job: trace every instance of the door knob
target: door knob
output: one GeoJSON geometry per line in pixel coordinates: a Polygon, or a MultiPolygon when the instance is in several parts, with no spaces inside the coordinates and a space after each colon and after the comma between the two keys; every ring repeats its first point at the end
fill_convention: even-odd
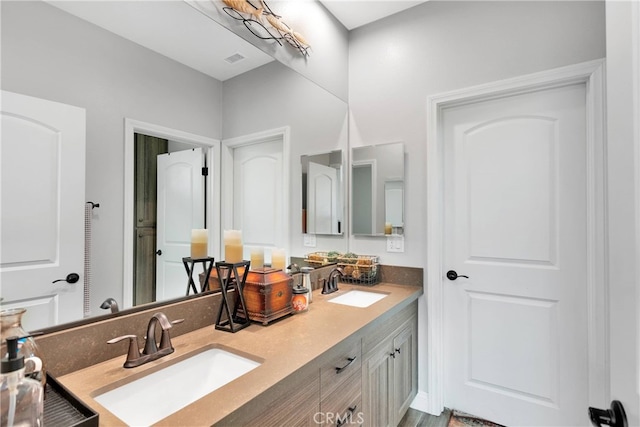
{"type": "Polygon", "coordinates": [[[464,275],[458,275],[456,271],[454,270],[449,270],[446,274],[447,278],[452,281],[455,280],[460,277],[466,278],[470,278],[468,276],[464,275]]]}
{"type": "Polygon", "coordinates": [[[158,250],[154,253],[157,253],[155,254],[161,256],[162,254],[162,250],[158,250]]]}
{"type": "Polygon", "coordinates": [[[597,427],[601,427],[603,425],[607,425],[613,427],[627,427],[628,423],[622,403],[619,401],[615,400],[611,402],[611,408],[605,410],[589,407],[589,414],[592,424],[597,427]]]}
{"type": "Polygon", "coordinates": [[[65,281],[71,284],[78,282],[79,279],[79,275],[76,273],[70,273],[63,279],[58,279],[53,281],[52,283],[60,282],[61,281],[65,281]]]}

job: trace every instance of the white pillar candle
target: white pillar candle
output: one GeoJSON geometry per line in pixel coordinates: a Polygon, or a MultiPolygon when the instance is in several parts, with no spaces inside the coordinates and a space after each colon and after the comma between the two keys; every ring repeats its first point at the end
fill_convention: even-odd
{"type": "Polygon", "coordinates": [[[252,270],[261,269],[264,267],[264,247],[251,247],[250,262],[250,267],[252,270]]]}
{"type": "Polygon", "coordinates": [[[271,264],[272,268],[277,269],[283,270],[285,269],[286,261],[286,255],[284,249],[283,249],[276,248],[272,250],[271,257],[271,264]]]}
{"type": "Polygon", "coordinates": [[[224,230],[224,239],[225,257],[225,261],[229,263],[237,263],[243,260],[242,232],[239,230],[224,230]]]}
{"type": "Polygon", "coordinates": [[[191,236],[191,258],[195,259],[202,258],[206,258],[208,253],[208,234],[207,229],[192,229],[191,236]]]}

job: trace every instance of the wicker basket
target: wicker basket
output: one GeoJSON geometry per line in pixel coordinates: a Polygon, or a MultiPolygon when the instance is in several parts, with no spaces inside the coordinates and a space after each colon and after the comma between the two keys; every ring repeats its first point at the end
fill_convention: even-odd
{"type": "Polygon", "coordinates": [[[320,266],[325,265],[332,263],[336,263],[339,258],[339,254],[336,252],[324,252],[318,251],[320,252],[315,252],[307,254],[305,258],[305,262],[310,263],[308,264],[320,266]]]}
{"type": "Polygon", "coordinates": [[[338,266],[344,271],[340,282],[347,283],[373,285],[379,282],[379,264],[377,256],[361,255],[353,256],[353,254],[347,254],[350,256],[344,257],[340,257],[338,260],[338,266]]]}

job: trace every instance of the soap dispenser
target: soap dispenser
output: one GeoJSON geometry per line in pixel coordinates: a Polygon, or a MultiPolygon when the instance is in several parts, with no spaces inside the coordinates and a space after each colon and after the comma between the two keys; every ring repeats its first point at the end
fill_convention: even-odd
{"type": "Polygon", "coordinates": [[[43,404],[44,394],[42,385],[36,380],[25,377],[25,365],[24,356],[18,354],[18,336],[7,337],[7,353],[0,363],[0,406],[1,410],[0,421],[0,426],[4,427],[23,426],[43,426],[43,404]]]}
{"type": "Polygon", "coordinates": [[[305,287],[308,291],[308,302],[311,303],[312,301],[312,293],[313,291],[310,278],[310,273],[315,269],[311,267],[303,267],[300,269],[302,273],[302,286],[305,287]]]}

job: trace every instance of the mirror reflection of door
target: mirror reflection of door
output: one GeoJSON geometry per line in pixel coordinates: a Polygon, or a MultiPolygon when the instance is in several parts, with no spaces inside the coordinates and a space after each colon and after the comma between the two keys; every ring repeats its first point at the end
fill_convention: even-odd
{"type": "Polygon", "coordinates": [[[338,215],[338,201],[339,181],[338,170],[332,167],[325,166],[314,162],[309,162],[307,183],[308,187],[307,194],[307,232],[314,234],[336,234],[340,233],[340,221],[338,215]]]}
{"type": "Polygon", "coordinates": [[[389,181],[385,181],[385,222],[391,224],[392,227],[403,227],[404,223],[403,215],[404,193],[403,195],[404,182],[401,180],[389,181]]]}
{"type": "Polygon", "coordinates": [[[180,297],[185,295],[185,271],[182,260],[183,257],[190,256],[191,230],[205,228],[204,192],[204,177],[202,173],[202,169],[205,163],[203,149],[198,148],[158,155],[157,168],[157,193],[156,282],[155,287],[157,300],[162,300],[180,297]]]}
{"type": "Polygon", "coordinates": [[[352,199],[352,226],[353,234],[374,234],[375,214],[375,164],[370,162],[358,164],[354,162],[352,166],[352,186],[353,190],[352,199]]]}
{"type": "Polygon", "coordinates": [[[83,264],[85,244],[84,226],[85,218],[85,109],[2,90],[2,109],[0,113],[2,149],[0,158],[1,184],[1,235],[0,280],[2,284],[2,309],[27,308],[22,324],[28,330],[34,330],[82,318],[87,295],[84,288],[83,264]],[[80,274],[80,280],[69,284],[64,280],[69,273],[80,274]]]}
{"type": "Polygon", "coordinates": [[[135,201],[134,270],[133,303],[137,305],[174,297],[184,296],[186,288],[186,280],[181,258],[190,254],[190,236],[192,228],[204,228],[204,180],[202,169],[205,164],[202,148],[193,149],[191,145],[177,143],[166,139],[135,133],[135,201]]]}

